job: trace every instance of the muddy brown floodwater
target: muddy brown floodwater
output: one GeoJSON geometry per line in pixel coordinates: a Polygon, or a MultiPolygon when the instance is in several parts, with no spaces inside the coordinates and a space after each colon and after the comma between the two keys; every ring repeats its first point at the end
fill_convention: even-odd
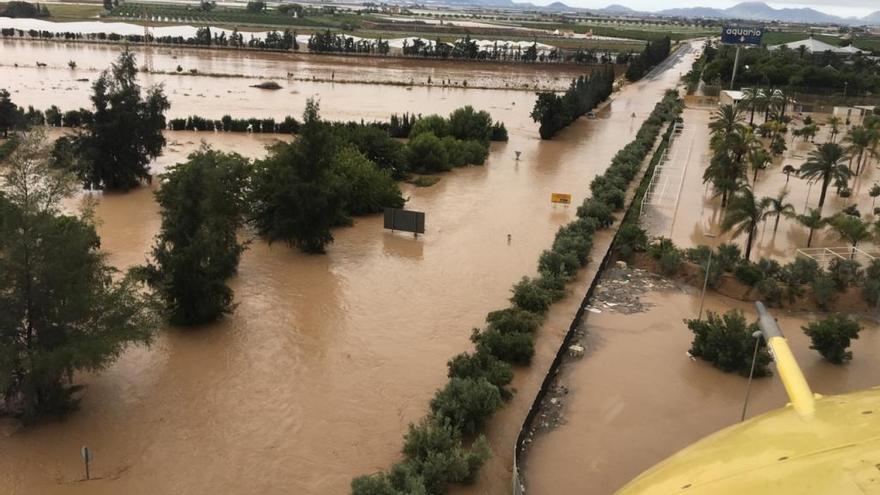
{"type": "MultiPolygon", "coordinates": [[[[64,420],[18,430],[9,427],[0,434],[0,492],[12,494],[135,494],[158,493],[217,494],[346,493],[351,477],[387,468],[397,457],[407,425],[421,417],[434,390],[445,382],[446,360],[470,347],[470,329],[481,324],[487,312],[505,306],[509,288],[521,275],[534,273],[538,253],[549,245],[558,226],[574,217],[575,209],[550,206],[550,192],[571,192],[579,203],[592,177],[604,170],[613,154],[627,142],[661,96],[692,63],[693,51],[669,64],[672,68],[624,89],[597,120],[579,120],[551,142],[541,142],[529,115],[535,96],[526,92],[303,83],[279,92],[254,91],[235,80],[190,76],[145,77],[146,82],[164,82],[171,95],[172,115],[201,114],[209,117],[300,114],[307,96],[319,95],[323,117],[330,119],[386,119],[391,112],[443,113],[468,103],[508,125],[510,142],[493,144],[487,164],[446,173],[437,185],[422,189],[402,185],[409,208],[427,212],[426,235],[419,238],[383,231],[379,216],[359,218],[353,227],[334,230],[335,241],[324,256],[308,256],[282,244],[253,243],[242,258],[238,275],[231,281],[237,306],[235,313],[216,325],[194,330],[165,329],[150,348],[129,348],[109,370],[75,377],[85,388],[79,410],[64,420]],[[98,479],[84,483],[79,448],[85,444],[93,451],[92,475],[98,479]]],[[[160,222],[150,188],[98,197],[99,234],[110,261],[121,269],[144,261],[160,222]]],[[[540,339],[534,367],[518,372],[519,394],[491,432],[495,455],[475,488],[482,494],[509,491],[510,454],[517,429],[558,342],[540,339]]],[[[87,103],[86,84],[74,84],[69,69],[1,68],[16,104],[69,108],[87,103]]],[[[201,139],[221,149],[259,157],[270,138],[185,132],[167,134],[171,145],[155,167],[158,172],[198,146],[201,139]]],[[[82,57],[84,46],[39,45],[27,49],[53,51],[62,60],[82,57]]],[[[19,45],[1,44],[0,59],[20,58],[19,45]]],[[[571,319],[555,308],[550,321],[571,319]]],[[[233,70],[227,59],[218,70],[233,70]]]]}
{"type": "MultiPolygon", "coordinates": [[[[186,76],[192,69],[202,74],[216,74],[235,77],[222,77],[218,87],[224,89],[245,89],[254,82],[244,78],[271,79],[282,82],[288,78],[369,82],[391,82],[397,84],[430,84],[441,85],[444,80],[450,85],[460,86],[466,81],[467,86],[507,88],[533,88],[563,90],[567,88],[571,79],[583,74],[587,69],[570,64],[526,64],[482,63],[397,57],[370,57],[241,51],[222,49],[198,49],[132,46],[138,56],[139,66],[148,66],[152,71],[174,73],[179,65],[186,76]]],[[[94,78],[93,73],[109,66],[123,47],[105,44],[64,43],[2,39],[0,43],[4,56],[0,61],[0,67],[29,67],[44,73],[51,69],[63,69],[52,79],[59,87],[78,86],[86,83],[75,84],[77,79],[94,78]],[[77,68],[73,71],[67,66],[70,61],[76,62],[77,68]],[[37,62],[47,65],[37,70],[37,62]]],[[[290,81],[292,89],[297,83],[290,81]]]]}
{"type": "MultiPolygon", "coordinates": [[[[604,310],[601,314],[587,313],[587,354],[580,360],[567,363],[561,370],[561,383],[570,390],[564,398],[563,424],[545,435],[538,436],[530,448],[527,463],[528,492],[537,494],[568,493],[606,495],[612,493],[643,471],[684,447],[713,432],[740,421],[747,380],[735,374],[726,374],[699,360],[693,361],[686,354],[693,336],[681,320],[696,317],[699,306],[699,291],[689,287],[686,293],[678,289],[649,293],[641,299],[653,306],[646,312],[628,315],[604,310]]],[[[845,393],[878,385],[880,374],[880,329],[875,322],[862,320],[864,329],[851,348],[854,356],[851,363],[841,366],[831,365],[809,348],[809,341],[800,328],[820,315],[793,313],[772,309],[813,391],[825,395],[845,393]]],[[[755,380],[751,389],[748,418],[784,405],[789,401],[778,376],[755,380]]],[[[756,320],[755,306],[708,293],[705,309],[718,312],[739,307],[750,322],[756,320]]]]}

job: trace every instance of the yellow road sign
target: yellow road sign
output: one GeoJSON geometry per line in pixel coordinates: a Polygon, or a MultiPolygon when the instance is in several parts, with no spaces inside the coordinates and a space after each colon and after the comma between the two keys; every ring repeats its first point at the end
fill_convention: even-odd
{"type": "Polygon", "coordinates": [[[562,204],[568,205],[571,204],[572,196],[570,193],[551,193],[551,203],[562,204]]]}

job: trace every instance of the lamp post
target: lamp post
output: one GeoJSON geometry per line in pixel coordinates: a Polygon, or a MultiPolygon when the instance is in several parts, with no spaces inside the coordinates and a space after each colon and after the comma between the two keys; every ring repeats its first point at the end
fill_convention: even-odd
{"type": "MultiPolygon", "coordinates": [[[[707,262],[705,271],[704,282],[701,293],[699,309],[698,314],[698,320],[701,320],[703,311],[705,295],[706,293],[710,271],[711,269],[712,257],[714,249],[714,241],[712,246],[710,246],[710,250],[707,262]]],[[[716,235],[712,233],[705,233],[704,236],[710,238],[714,239],[716,235]]]]}
{"type": "Polygon", "coordinates": [[[756,364],[757,355],[762,336],[762,332],[759,330],[752,333],[752,336],[755,340],[755,345],[751,367],[747,385],[746,393],[741,416],[741,422],[745,420],[750,393],[750,389],[756,364]]]}
{"type": "Polygon", "coordinates": [[[805,201],[803,214],[804,213],[805,215],[806,211],[808,202],[812,186],[814,182],[814,180],[809,180],[808,183],[808,190],[805,201]]]}

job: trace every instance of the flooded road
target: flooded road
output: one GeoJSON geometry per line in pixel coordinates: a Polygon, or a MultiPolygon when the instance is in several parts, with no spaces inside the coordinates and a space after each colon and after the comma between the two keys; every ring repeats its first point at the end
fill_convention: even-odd
{"type": "MultiPolygon", "coordinates": [[[[131,49],[137,54],[139,66],[148,66],[151,71],[169,74],[142,74],[145,84],[165,83],[170,91],[178,90],[207,98],[225,98],[234,104],[231,110],[241,109],[242,95],[272,98],[277,102],[284,101],[293,92],[307,93],[316,89],[307,83],[313,79],[324,81],[388,82],[397,84],[438,85],[460,86],[500,88],[532,88],[565,90],[573,78],[583,74],[589,69],[568,64],[521,64],[481,63],[396,57],[369,57],[263,52],[225,49],[150,47],[132,44],[131,49]],[[275,92],[249,88],[256,80],[277,80],[285,88],[275,92]],[[210,74],[229,77],[190,76],[192,69],[203,75],[210,74]],[[176,74],[179,65],[183,74],[176,74]]],[[[81,91],[89,87],[89,81],[76,81],[84,78],[92,80],[115,59],[123,45],[0,39],[0,67],[9,82],[3,82],[33,92],[51,91],[52,98],[62,101],[43,102],[40,107],[55,104],[64,109],[62,94],[81,91]],[[76,62],[77,68],[73,71],[67,66],[70,61],[76,62]],[[46,67],[37,68],[36,62],[45,63],[46,67]]],[[[86,105],[86,100],[77,100],[73,105],[86,105]]],[[[47,93],[40,93],[44,101],[47,93]]],[[[372,88],[378,94],[381,88],[372,88]]]]}
{"type": "MultiPolygon", "coordinates": [[[[557,227],[573,218],[575,209],[550,206],[550,192],[571,192],[579,203],[590,181],[629,140],[663,93],[693,61],[691,51],[667,72],[624,89],[598,120],[580,120],[550,142],[541,142],[529,116],[535,95],[520,91],[385,87],[371,85],[299,83],[294,91],[264,92],[243,87],[234,79],[146,75],[146,82],[164,82],[172,100],[171,115],[199,114],[216,118],[227,112],[235,117],[299,115],[308,96],[318,95],[325,119],[386,119],[391,112],[442,113],[469,104],[506,123],[511,141],[493,144],[487,164],[446,173],[436,186],[421,189],[402,185],[409,208],[426,212],[426,235],[419,238],[382,231],[381,217],[358,218],[353,228],[338,229],[326,256],[309,256],[283,245],[254,242],[242,257],[238,276],[231,281],[237,305],[235,313],[220,323],[203,329],[162,331],[151,349],[130,349],[106,372],[76,377],[85,386],[80,409],[63,421],[0,434],[0,492],[14,494],[136,494],[159,493],[216,494],[346,493],[351,477],[385,468],[397,458],[406,426],[422,416],[435,389],[445,382],[447,359],[470,348],[470,329],[481,324],[488,311],[506,306],[510,286],[523,275],[534,273],[539,252],[550,245],[557,227]],[[79,448],[87,444],[94,453],[93,481],[84,483],[79,448]]],[[[112,263],[121,268],[144,262],[160,222],[151,191],[144,188],[127,194],[103,196],[97,211],[102,245],[112,263]]],[[[550,331],[539,336],[534,366],[517,374],[518,394],[491,426],[490,436],[495,456],[481,475],[476,493],[504,493],[509,490],[510,454],[517,429],[558,343],[550,331]]],[[[52,81],[68,76],[69,69],[3,69],[16,104],[69,108],[87,104],[86,86],[52,81]]],[[[267,138],[199,133],[168,133],[170,148],[156,165],[157,171],[179,160],[203,139],[221,149],[259,157],[267,138]]],[[[553,308],[547,325],[571,320],[573,297],[553,308]]],[[[0,48],[3,59],[21,56],[5,42],[0,48]]],[[[73,58],[75,46],[58,60],[73,58]]]]}
{"type": "MultiPolygon", "coordinates": [[[[585,322],[587,353],[582,359],[563,365],[560,382],[570,390],[564,398],[564,424],[546,434],[537,436],[529,451],[527,463],[528,492],[537,494],[566,493],[605,495],[612,493],[644,470],[704,436],[740,421],[747,380],[735,374],[723,373],[702,360],[693,361],[686,356],[693,335],[681,320],[696,317],[699,306],[699,291],[690,287],[687,294],[678,289],[649,293],[641,299],[654,306],[645,312],[629,315],[604,310],[601,314],[590,313],[585,322]]],[[[842,367],[830,364],[809,348],[809,340],[800,328],[818,316],[772,309],[813,391],[825,395],[838,394],[880,385],[880,326],[863,320],[864,330],[852,346],[853,360],[842,367]]],[[[788,400],[779,376],[755,379],[752,386],[747,418],[787,404],[788,400]]],[[[706,309],[719,312],[732,308],[740,308],[749,322],[757,320],[754,306],[710,293],[706,297],[706,309]]]]}
{"type": "MultiPolygon", "coordinates": [[[[720,197],[714,197],[711,185],[703,184],[702,176],[711,158],[708,126],[713,114],[710,108],[686,108],[683,114],[685,129],[670,151],[669,175],[671,184],[665,201],[647,208],[643,223],[651,235],[669,237],[680,247],[689,247],[702,244],[715,245],[726,242],[734,242],[745,251],[745,235],[734,238],[720,229],[724,214],[720,204],[720,197]],[[679,172],[684,172],[683,183],[679,178],[679,172]]],[[[780,157],[776,157],[767,169],[758,172],[757,184],[753,185],[756,198],[775,197],[783,191],[787,191],[785,202],[792,204],[797,214],[803,214],[806,208],[818,208],[821,181],[813,184],[792,174],[788,179],[782,170],[786,164],[799,168],[807,159],[809,153],[816,145],[788,135],[786,143],[789,149],[780,157]]],[[[759,226],[751,259],[756,262],[762,256],[784,261],[793,259],[797,249],[806,247],[809,231],[793,218],[781,218],[778,229],[774,232],[775,217],[771,217],[759,226]]],[[[868,160],[860,174],[849,181],[853,196],[846,198],[838,196],[833,185],[829,186],[822,216],[829,217],[854,203],[864,219],[871,221],[877,218],[873,213],[874,201],[867,192],[880,178],[876,160],[868,160]]],[[[850,245],[832,229],[828,227],[814,232],[811,247],[844,247],[850,245]]],[[[816,144],[828,142],[830,129],[824,125],[815,139],[816,144]]],[[[874,243],[869,241],[859,244],[859,248],[880,256],[874,243]]],[[[827,116],[813,115],[815,120],[822,123],[827,116]]],[[[789,128],[800,128],[803,124],[798,121],[789,128]]],[[[754,172],[748,171],[748,178],[751,185],[754,172]]],[[[837,138],[838,144],[847,131],[843,131],[837,138]]]]}

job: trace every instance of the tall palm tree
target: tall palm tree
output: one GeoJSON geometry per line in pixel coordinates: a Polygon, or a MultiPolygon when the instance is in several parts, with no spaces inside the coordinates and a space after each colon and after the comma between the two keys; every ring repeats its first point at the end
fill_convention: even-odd
{"type": "Polygon", "coordinates": [[[722,139],[731,134],[741,129],[743,125],[744,118],[737,106],[727,104],[720,107],[715,113],[712,120],[709,125],[711,135],[714,140],[718,135],[722,139]]]}
{"type": "Polygon", "coordinates": [[[872,197],[872,212],[874,209],[876,204],[876,200],[879,195],[880,197],[880,184],[879,184],[875,182],[869,190],[869,196],[872,197]]]}
{"type": "Polygon", "coordinates": [[[765,169],[771,161],[771,157],[767,151],[759,146],[749,150],[747,157],[749,163],[749,167],[753,170],[753,179],[752,184],[756,185],[757,176],[759,171],[765,169]]]}
{"type": "Polygon", "coordinates": [[[761,107],[764,96],[764,92],[759,88],[743,88],[743,97],[739,104],[745,109],[750,111],[749,124],[752,125],[754,121],[755,112],[761,107]]]}
{"type": "Polygon", "coordinates": [[[836,137],[840,132],[840,125],[842,124],[842,120],[838,116],[833,116],[829,118],[828,123],[830,127],[830,142],[834,142],[836,137]]]}
{"type": "Polygon", "coordinates": [[[858,175],[860,171],[863,158],[866,151],[871,149],[872,141],[873,136],[871,130],[863,126],[854,126],[843,140],[848,144],[846,150],[849,155],[851,165],[854,157],[856,160],[856,169],[855,174],[858,175]]]}
{"type": "Polygon", "coordinates": [[[782,171],[786,176],[786,185],[788,185],[791,173],[795,173],[795,175],[798,171],[798,169],[792,165],[788,164],[783,167],[782,171]]]}
{"type": "Polygon", "coordinates": [[[737,192],[730,201],[720,228],[725,232],[732,231],[733,236],[737,237],[745,233],[747,235],[744,259],[749,260],[753,242],[757,228],[764,216],[767,205],[763,200],[757,200],[751,188],[746,185],[737,192]]]}
{"type": "Polygon", "coordinates": [[[809,153],[808,160],[800,167],[799,174],[801,178],[812,179],[821,179],[822,183],[820,197],[818,206],[820,211],[824,205],[828,186],[833,181],[837,184],[846,185],[852,173],[843,162],[846,156],[843,149],[838,143],[825,143],[818,146],[809,153]]]}
{"type": "Polygon", "coordinates": [[[807,247],[810,247],[813,241],[813,231],[823,228],[828,220],[822,217],[822,211],[818,208],[809,208],[805,214],[797,216],[797,222],[810,230],[810,234],[807,238],[807,247]]]}
{"type": "Polygon", "coordinates": [[[763,219],[765,220],[769,217],[773,216],[775,219],[773,232],[776,234],[781,217],[791,218],[791,217],[795,216],[795,209],[794,205],[785,201],[788,195],[788,190],[782,190],[775,198],[771,197],[766,197],[762,200],[768,210],[764,212],[763,219]]]}
{"type": "Polygon", "coordinates": [[[828,222],[839,235],[842,240],[846,240],[851,243],[853,248],[860,242],[871,238],[871,234],[870,225],[857,216],[839,213],[833,216],[828,222]]]}

